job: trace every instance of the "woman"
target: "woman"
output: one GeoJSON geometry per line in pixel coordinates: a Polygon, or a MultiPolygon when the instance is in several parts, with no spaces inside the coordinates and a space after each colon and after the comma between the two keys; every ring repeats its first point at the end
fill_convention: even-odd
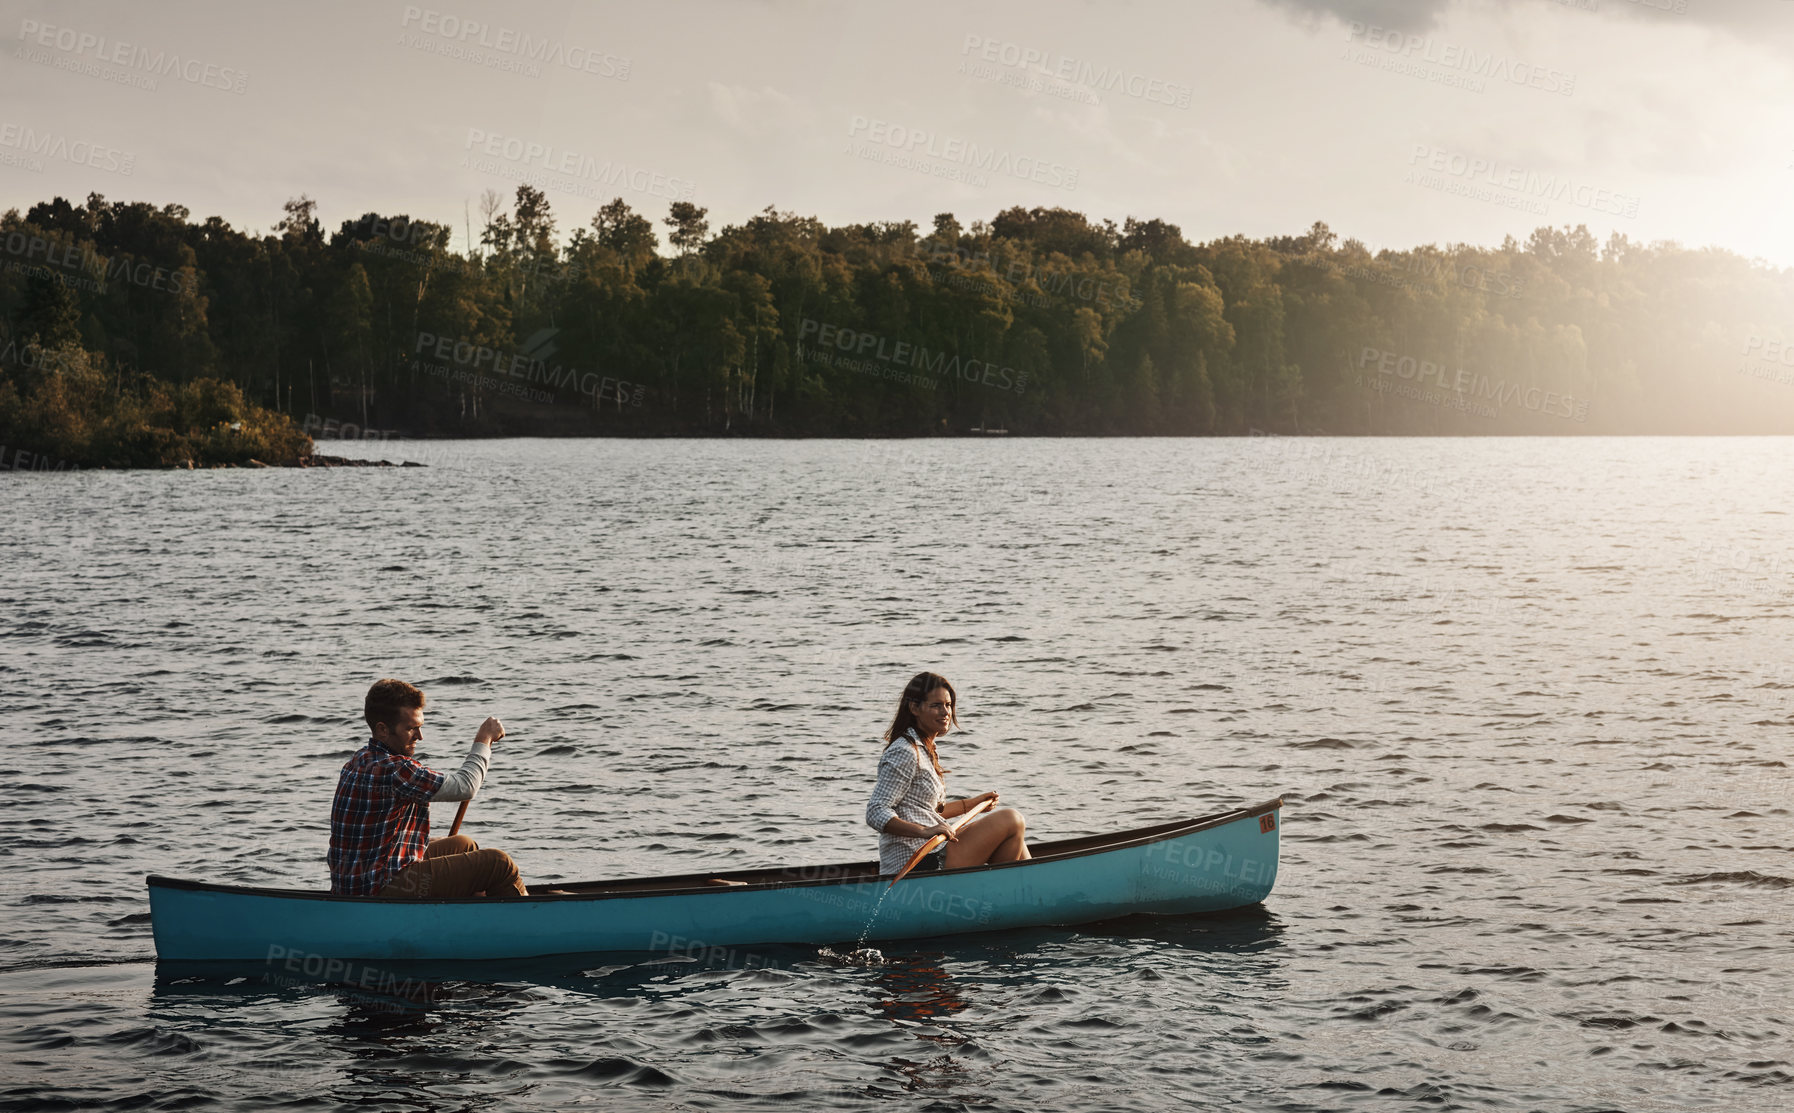
{"type": "Polygon", "coordinates": [[[1012,809],[994,810],[973,820],[956,833],[945,823],[987,799],[996,802],[996,791],[944,804],[944,772],[936,752],[936,740],[957,724],[955,690],[942,675],[922,671],[907,684],[891,725],[883,737],[888,744],[880,760],[878,780],[867,805],[866,822],[880,833],[880,873],[887,876],[899,873],[930,836],[945,835],[947,841],[918,864],[915,871],[956,869],[1028,859],[1023,815],[1012,809]]]}

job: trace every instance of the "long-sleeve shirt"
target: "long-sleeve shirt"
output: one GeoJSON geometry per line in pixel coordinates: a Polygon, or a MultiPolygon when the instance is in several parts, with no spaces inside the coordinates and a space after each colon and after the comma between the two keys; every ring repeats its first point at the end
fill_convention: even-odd
{"type": "Polygon", "coordinates": [[[471,800],[482,784],[490,762],[491,745],[476,741],[459,770],[447,775],[430,769],[412,757],[395,753],[370,741],[343,766],[332,807],[329,861],[333,892],[353,896],[377,895],[397,874],[422,857],[429,841],[429,802],[471,800]]]}
{"type": "Polygon", "coordinates": [[[865,818],[868,825],[879,832],[880,874],[893,875],[900,871],[925,842],[927,838],[908,838],[886,833],[882,830],[893,816],[923,826],[932,826],[942,821],[939,810],[944,805],[944,783],[912,732],[891,742],[880,757],[877,782],[868,801],[865,818]]]}
{"type": "Polygon", "coordinates": [[[440,786],[431,798],[431,802],[454,802],[473,799],[487,774],[491,755],[490,743],[475,742],[460,768],[444,777],[440,786]]]}

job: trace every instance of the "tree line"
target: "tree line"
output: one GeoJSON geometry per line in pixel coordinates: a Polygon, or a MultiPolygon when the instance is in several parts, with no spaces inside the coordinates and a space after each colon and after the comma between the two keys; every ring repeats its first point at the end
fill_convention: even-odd
{"type": "Polygon", "coordinates": [[[253,235],[175,205],[54,198],[0,218],[0,438],[125,462],[170,463],[208,436],[212,455],[294,455],[307,429],[381,429],[413,435],[921,435],[997,429],[1045,435],[1133,435],[1784,432],[1794,429],[1794,368],[1782,339],[1794,321],[1792,272],[1725,251],[1593,236],[1584,226],[1539,227],[1523,242],[1374,251],[1317,223],[1298,235],[1189,242],[1177,226],[1157,219],[1095,220],[1065,208],[1011,208],[966,225],[944,212],[926,230],[909,221],[834,226],[775,208],[713,231],[705,208],[679,200],[658,221],[617,198],[565,236],[545,194],[523,184],[509,200],[489,190],[457,253],[450,223],[370,211],[326,231],[310,198],[291,199],[271,232],[253,235]]]}

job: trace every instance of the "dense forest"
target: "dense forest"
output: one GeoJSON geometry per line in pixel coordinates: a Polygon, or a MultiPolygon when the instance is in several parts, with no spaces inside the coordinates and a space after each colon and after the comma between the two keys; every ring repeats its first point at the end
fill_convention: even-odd
{"type": "Polygon", "coordinates": [[[306,434],[509,435],[921,435],[999,428],[1022,434],[1392,434],[1794,431],[1794,273],[1718,250],[1595,239],[1585,227],[1537,228],[1525,242],[1374,252],[1318,223],[1299,235],[1189,243],[1178,227],[1155,219],[1095,222],[1067,209],[1011,209],[963,226],[958,219],[835,226],[770,208],[740,225],[711,229],[706,210],[680,200],[658,222],[616,199],[565,235],[545,195],[526,184],[510,200],[490,191],[463,229],[472,251],[452,252],[449,224],[369,212],[326,232],[309,197],[290,200],[270,234],[241,233],[216,216],[196,223],[182,205],[57,199],[0,217],[0,445],[112,464],[293,457],[310,450],[306,434]]]}

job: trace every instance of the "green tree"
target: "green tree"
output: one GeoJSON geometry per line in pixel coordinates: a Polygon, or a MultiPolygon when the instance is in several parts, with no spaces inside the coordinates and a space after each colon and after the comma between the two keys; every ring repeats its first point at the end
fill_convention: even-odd
{"type": "Polygon", "coordinates": [[[45,348],[55,348],[80,341],[80,309],[74,294],[57,276],[40,272],[31,274],[25,281],[23,295],[16,314],[14,331],[27,342],[45,348]]]}
{"type": "Polygon", "coordinates": [[[686,256],[702,247],[708,232],[707,209],[684,201],[677,201],[670,206],[669,215],[663,222],[672,229],[668,237],[670,245],[686,256]]]}

